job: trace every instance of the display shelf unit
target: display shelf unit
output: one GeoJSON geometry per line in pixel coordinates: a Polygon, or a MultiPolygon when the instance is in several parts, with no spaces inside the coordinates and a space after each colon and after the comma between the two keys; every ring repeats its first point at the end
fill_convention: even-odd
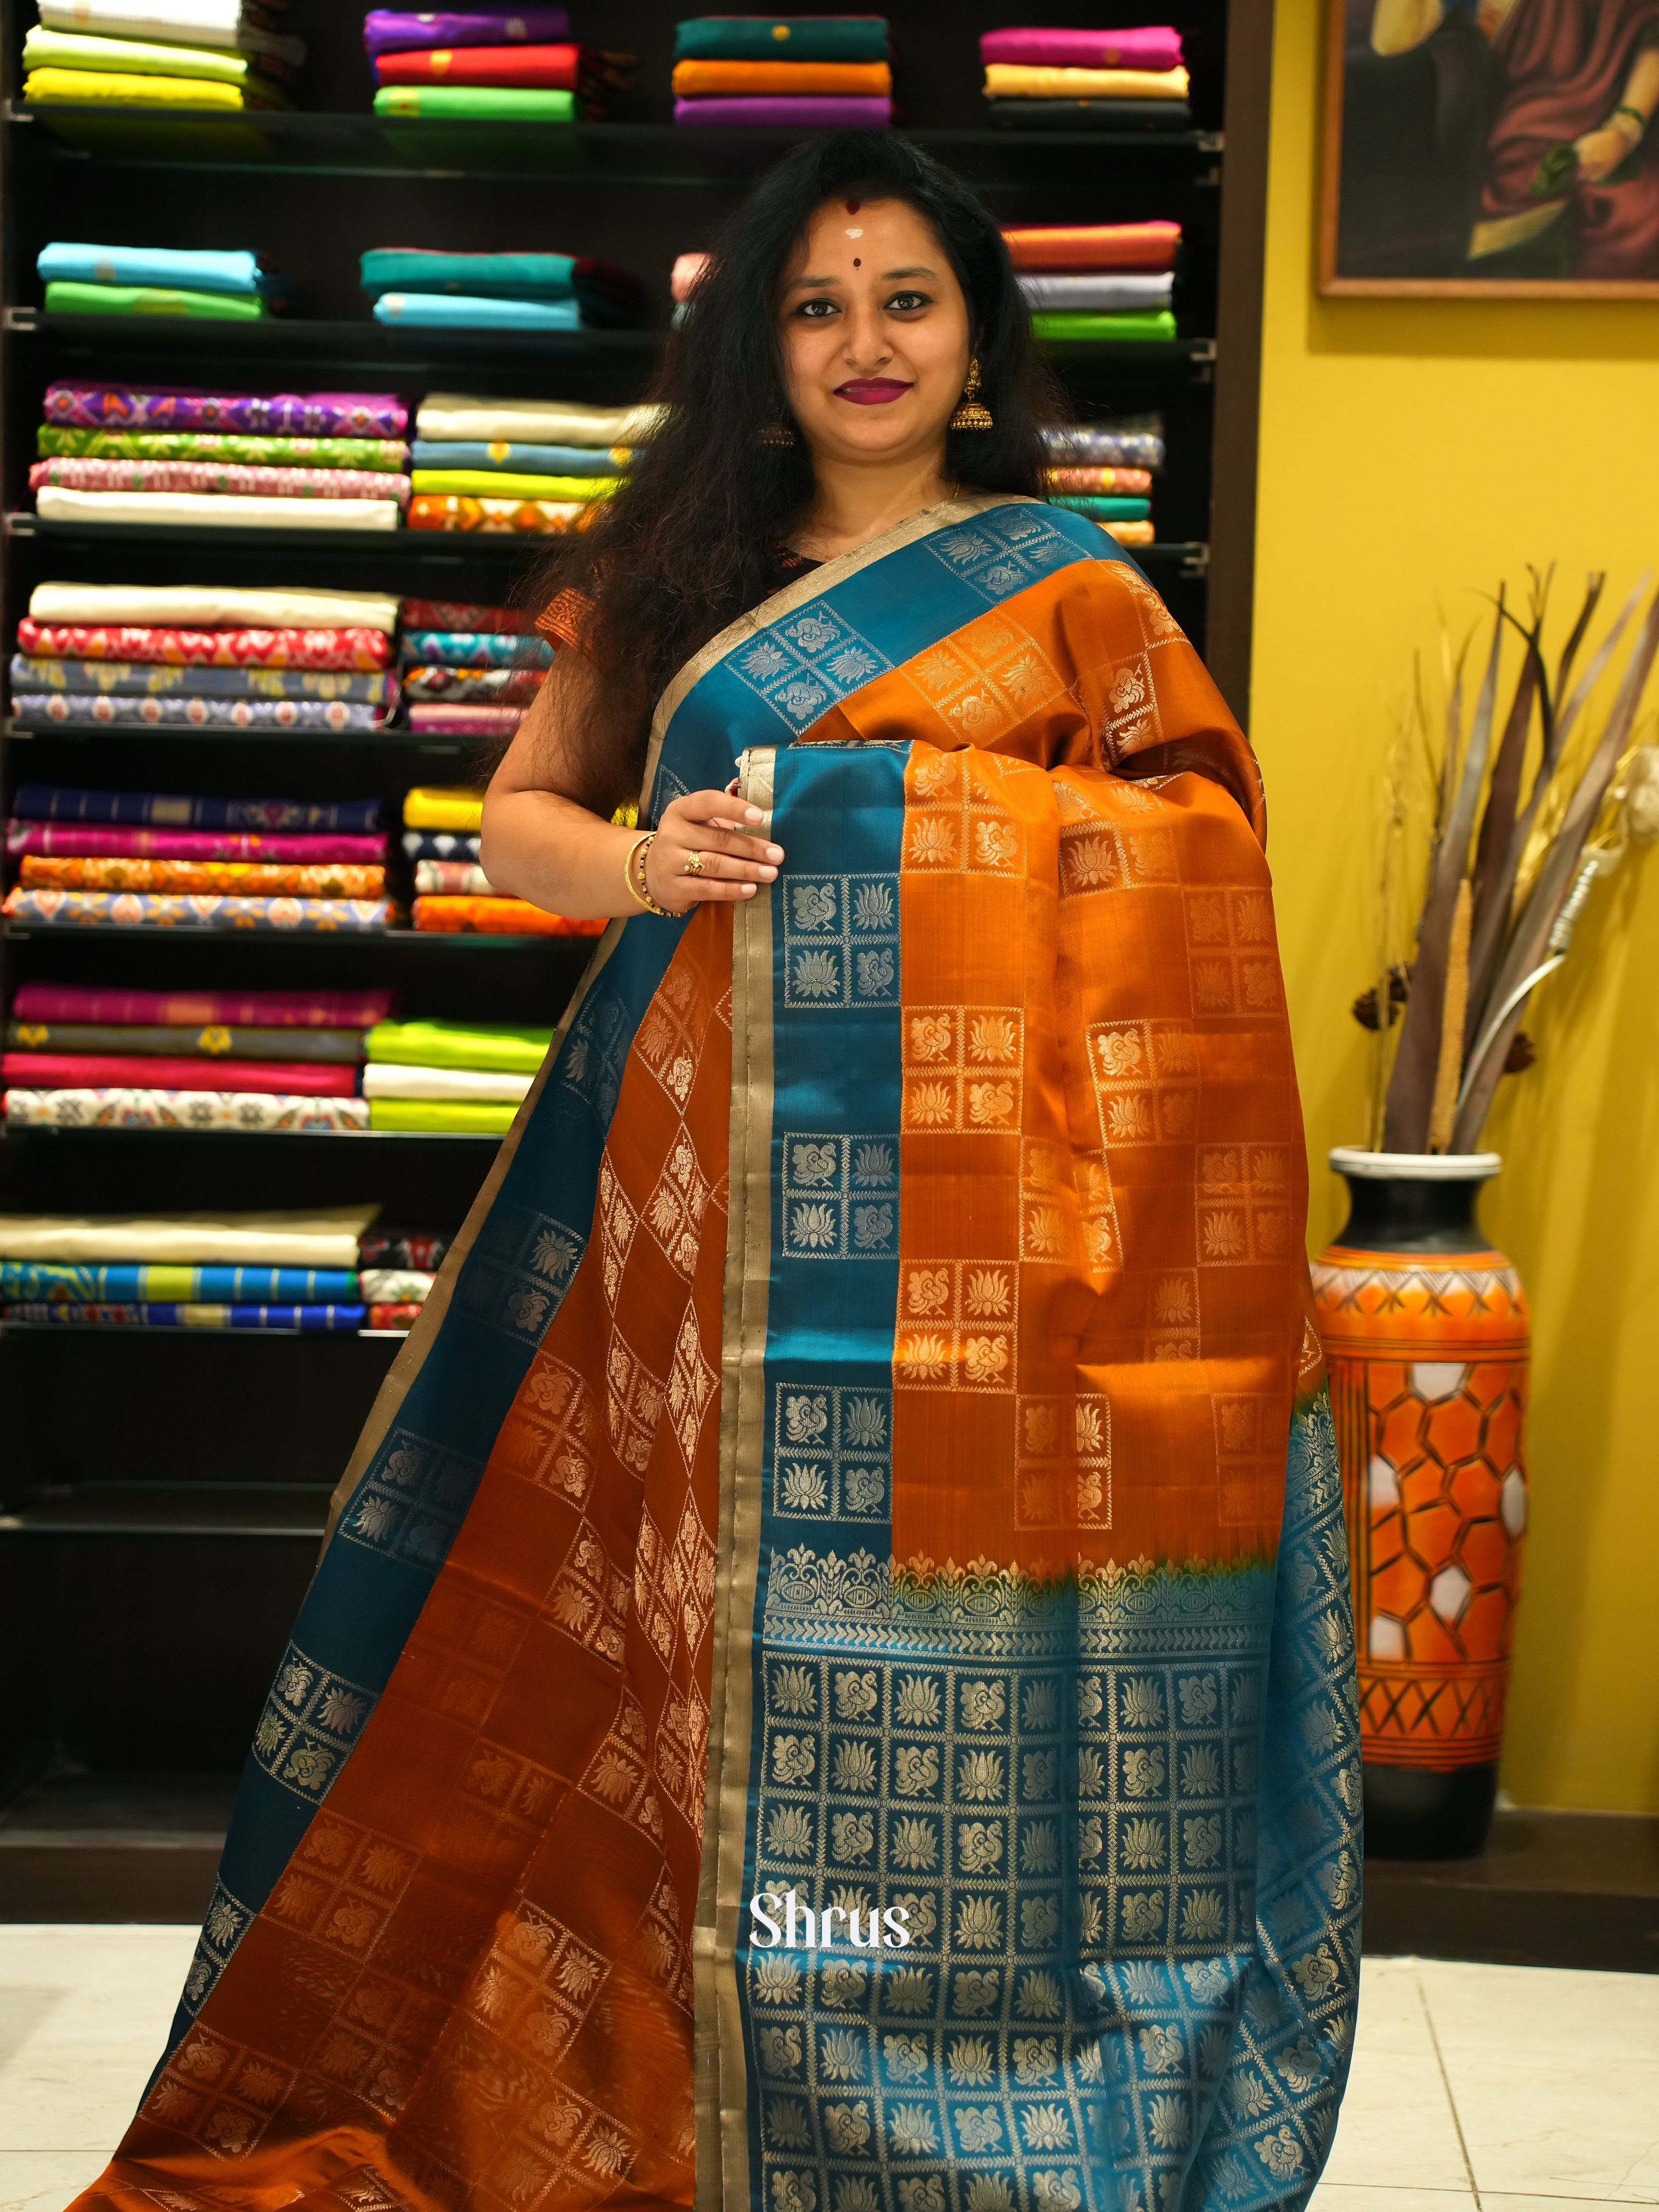
{"type": "MultiPolygon", "coordinates": [[[[0,0],[0,605],[7,648],[34,584],[51,579],[361,587],[489,602],[526,593],[540,549],[533,539],[420,532],[256,532],[42,522],[27,486],[43,388],[63,375],[260,389],[392,389],[412,407],[435,388],[624,404],[647,391],[671,310],[668,276],[677,253],[709,244],[757,173],[794,141],[793,132],[676,129],[669,118],[673,8],[662,0],[608,0],[602,43],[641,56],[637,85],[605,121],[560,129],[378,119],[356,0],[293,0],[288,19],[311,47],[296,112],[246,118],[21,105],[20,51],[32,0],[0,0]],[[426,331],[375,324],[357,282],[362,249],[407,240],[453,250],[535,246],[592,253],[638,270],[649,289],[648,329],[532,336],[426,331]],[[252,325],[47,314],[33,264],[49,239],[262,248],[295,283],[293,315],[252,325]]],[[[324,1504],[398,1344],[389,1337],[98,1329],[0,1326],[0,1661],[15,1689],[0,1721],[0,1795],[62,1751],[94,1767],[228,1767],[239,1760],[322,1529],[324,1504]],[[169,1668],[168,1717],[134,1670],[169,1668]]],[[[901,126],[969,180],[1005,223],[1177,218],[1184,227],[1173,343],[1051,346],[1050,359],[1079,417],[1161,412],[1170,454],[1154,495],[1159,543],[1137,554],[1242,715],[1247,704],[1270,0],[1177,0],[1193,81],[1191,128],[1059,133],[987,127],[976,39],[1008,14],[1004,0],[944,9],[894,0],[901,126]]],[[[384,1218],[453,1232],[495,1152],[493,1138],[120,1130],[13,1129],[0,1133],[0,1210],[78,1211],[380,1202],[384,1218]]],[[[28,976],[137,986],[396,986],[409,1012],[556,1022],[592,947],[565,939],[42,927],[0,928],[0,992],[28,976]]],[[[470,741],[430,735],[114,729],[90,721],[28,726],[15,715],[0,726],[4,799],[23,781],[325,798],[382,796],[392,820],[411,783],[466,779],[476,762],[470,741]]],[[[1046,21],[1097,21],[1099,0],[1056,0],[1046,21]]],[[[576,0],[575,30],[599,37],[602,21],[576,0]]]]}

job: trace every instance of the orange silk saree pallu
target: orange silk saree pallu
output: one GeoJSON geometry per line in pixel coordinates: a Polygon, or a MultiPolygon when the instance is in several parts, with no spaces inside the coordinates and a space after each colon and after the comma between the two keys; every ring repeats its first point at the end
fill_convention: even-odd
{"type": "Polygon", "coordinates": [[[1253,760],[1192,651],[1137,569],[1086,520],[1030,501],[958,499],[800,580],[709,644],[669,687],[654,727],[646,811],[739,773],[788,856],[769,898],[613,925],[347,1470],[334,1530],[262,1718],[175,2035],[114,2163],[81,2204],[128,2212],[507,2212],[605,2205],[811,2212],[1142,2212],[1301,2204],[1324,2162],[1346,2072],[1358,1978],[1359,1779],[1340,1485],[1304,1285],[1305,1169],[1253,760]]]}

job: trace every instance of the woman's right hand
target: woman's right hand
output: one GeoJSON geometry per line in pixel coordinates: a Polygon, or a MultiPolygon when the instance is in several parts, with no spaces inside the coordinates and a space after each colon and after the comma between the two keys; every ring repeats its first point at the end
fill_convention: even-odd
{"type": "Polygon", "coordinates": [[[767,841],[767,817],[761,810],[725,792],[706,790],[678,796],[666,808],[644,861],[646,889],[671,914],[682,915],[700,901],[738,900],[754,896],[757,886],[774,881],[784,856],[782,848],[767,841]],[[687,871],[687,855],[700,856],[702,871],[687,871]]]}

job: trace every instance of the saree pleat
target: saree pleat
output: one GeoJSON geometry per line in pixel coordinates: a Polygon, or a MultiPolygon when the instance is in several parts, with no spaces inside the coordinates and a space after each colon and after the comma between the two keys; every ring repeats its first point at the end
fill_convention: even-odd
{"type": "Polygon", "coordinates": [[[1189,647],[1138,571],[1083,519],[1031,501],[957,500],[797,581],[702,649],[658,708],[644,812],[738,774],[789,856],[769,898],[612,926],[372,1413],[263,1718],[171,2045],[112,2167],[81,2204],[122,2212],[463,2212],[617,2205],[836,2212],[1138,2212],[1301,2204],[1323,2165],[1346,2075],[1358,1982],[1358,1776],[1340,1485],[1300,1249],[1306,1178],[1252,757],[1189,647]]]}

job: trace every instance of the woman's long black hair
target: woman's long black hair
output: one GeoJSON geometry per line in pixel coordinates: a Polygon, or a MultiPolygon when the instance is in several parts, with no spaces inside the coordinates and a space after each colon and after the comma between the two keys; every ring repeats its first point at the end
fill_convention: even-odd
{"type": "Polygon", "coordinates": [[[536,580],[537,606],[570,587],[594,602],[584,639],[592,676],[565,732],[582,799],[602,812],[639,793],[653,704],[677,670],[707,641],[778,586],[777,548],[809,505],[814,489],[811,458],[799,434],[791,447],[764,441],[763,429],[788,422],[777,301],[790,259],[819,207],[833,198],[904,201],[932,223],[962,287],[993,429],[948,432],[945,473],[968,488],[1040,495],[1044,463],[1040,426],[1056,418],[1054,392],[1031,342],[1029,315],[996,221],[954,174],[894,132],[850,130],[810,137],[762,178],[729,225],[670,341],[649,397],[665,406],[667,416],[592,528],[561,545],[536,580]]]}

